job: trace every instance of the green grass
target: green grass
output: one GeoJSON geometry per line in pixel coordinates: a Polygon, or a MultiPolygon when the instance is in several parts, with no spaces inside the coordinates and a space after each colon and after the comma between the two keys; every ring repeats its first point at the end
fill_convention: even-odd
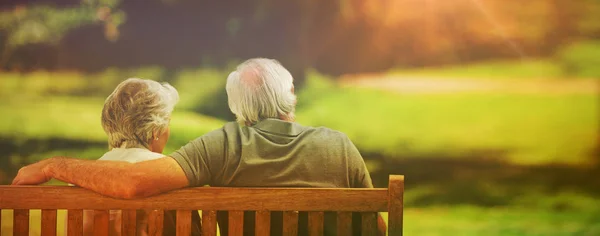
{"type": "Polygon", "coordinates": [[[502,93],[482,94],[400,94],[367,89],[347,87],[341,88],[323,81],[316,81],[316,85],[309,82],[308,89],[299,95],[300,100],[296,118],[302,124],[327,127],[345,132],[362,152],[380,154],[391,157],[444,155],[462,157],[474,151],[506,152],[506,160],[520,164],[565,163],[585,163],[598,143],[598,131],[600,116],[598,94],[506,94],[502,93]]]}
{"type": "Polygon", "coordinates": [[[600,78],[600,69],[598,66],[600,59],[598,56],[600,52],[600,41],[579,41],[564,46],[557,51],[556,59],[562,66],[565,73],[577,75],[579,77],[596,78],[600,78]]]}
{"type": "MultiPolygon", "coordinates": [[[[334,84],[323,79],[311,78],[308,87],[300,92],[297,120],[304,125],[325,126],[345,132],[363,152],[381,154],[387,156],[424,156],[441,153],[459,158],[472,151],[499,151],[507,153],[506,159],[516,163],[531,164],[552,162],[565,163],[581,163],[586,161],[598,143],[598,122],[600,113],[596,94],[500,94],[415,94],[404,95],[359,88],[339,88],[334,84]]],[[[31,138],[40,139],[56,138],[94,142],[105,142],[106,137],[100,125],[100,113],[104,98],[92,98],[57,96],[27,96],[13,97],[5,96],[0,106],[0,111],[3,115],[0,124],[0,135],[14,138],[17,143],[31,138]]],[[[222,125],[223,121],[189,112],[176,108],[172,121],[172,134],[166,152],[170,152],[199,136],[222,125]]],[[[39,154],[45,156],[63,153],[69,155],[97,156],[103,149],[84,152],[76,149],[39,154]]]]}
{"type": "MultiPolygon", "coordinates": [[[[17,144],[22,143],[29,139],[46,140],[55,138],[59,139],[80,141],[94,143],[105,143],[107,139],[100,123],[100,117],[104,99],[97,98],[67,97],[21,97],[17,99],[10,99],[0,104],[0,113],[4,114],[0,123],[0,136],[13,138],[17,144]]],[[[180,111],[176,109],[171,120],[171,136],[164,153],[170,153],[188,142],[205,133],[221,127],[224,122],[220,120],[190,112],[180,111]]],[[[56,155],[74,156],[89,159],[99,158],[102,153],[106,152],[106,148],[89,148],[82,150],[77,148],[69,149],[54,149],[49,146],[50,151],[34,154],[28,161],[38,160],[56,155]]]]}
{"type": "MultiPolygon", "coordinates": [[[[462,159],[478,152],[477,158],[499,157],[517,164],[545,164],[552,163],[587,164],[598,144],[598,133],[600,114],[598,94],[582,93],[507,93],[401,94],[362,88],[340,86],[312,72],[306,88],[300,91],[297,113],[298,122],[305,125],[324,126],[347,133],[364,155],[381,155],[387,158],[411,158],[436,157],[462,159]]],[[[523,186],[514,183],[500,186],[479,176],[472,176],[474,182],[455,180],[445,183],[473,199],[487,197],[504,199],[505,208],[490,208],[443,204],[449,195],[462,196],[435,185],[410,186],[406,193],[405,234],[411,235],[600,235],[599,200],[580,189],[559,189],[549,194],[546,188],[535,189],[535,184],[547,186],[541,173],[526,180],[523,186]],[[425,197],[439,200],[424,208],[415,208],[425,197]]],[[[97,158],[106,151],[106,137],[100,125],[100,114],[104,97],[74,97],[67,94],[78,94],[70,88],[89,87],[89,83],[81,84],[77,74],[66,74],[61,80],[73,82],[68,89],[51,82],[46,74],[28,74],[30,81],[20,82],[19,74],[6,74],[13,77],[1,77],[0,98],[0,137],[10,137],[18,146],[32,139],[39,140],[59,139],[84,141],[83,148],[67,148],[45,147],[26,158],[12,155],[13,163],[24,164],[56,155],[63,155],[91,159],[97,158]],[[13,91],[32,90],[15,96],[13,91]],[[36,76],[45,83],[37,83],[36,76]]],[[[204,133],[221,127],[224,121],[191,112],[199,107],[198,102],[212,104],[215,100],[214,91],[219,91],[219,72],[199,70],[181,74],[177,77],[190,81],[172,81],[182,87],[182,105],[176,108],[171,125],[171,138],[164,153],[169,153],[204,133]],[[197,93],[192,88],[204,85],[200,78],[211,78],[204,90],[197,93]]],[[[403,75],[426,75],[447,77],[514,78],[549,78],[558,75],[557,68],[546,60],[522,64],[509,62],[486,63],[435,70],[416,70],[395,72],[403,75]]],[[[2,226],[4,230],[11,225],[5,211],[2,226]]],[[[462,170],[464,175],[475,173],[471,170],[462,170]]],[[[543,79],[548,84],[559,80],[543,79]]],[[[33,230],[40,226],[32,221],[33,230]]]]}
{"type": "Polygon", "coordinates": [[[565,76],[563,69],[556,63],[548,59],[527,59],[529,60],[495,61],[480,62],[471,64],[436,67],[428,67],[417,69],[395,69],[390,72],[393,74],[403,76],[423,76],[455,78],[492,78],[496,79],[511,78],[556,78],[565,76]]]}
{"type": "MultiPolygon", "coordinates": [[[[409,235],[500,235],[600,235],[600,214],[596,211],[567,211],[559,212],[555,211],[531,210],[520,208],[482,208],[466,206],[456,207],[414,208],[406,208],[404,216],[404,234],[409,235]]],[[[2,213],[2,229],[3,235],[9,235],[12,230],[12,211],[5,209],[2,213]]],[[[40,210],[33,210],[30,214],[30,229],[32,235],[39,235],[40,229],[40,210]]],[[[64,227],[65,211],[60,210],[58,214],[58,235],[64,235],[64,227]]],[[[383,213],[383,217],[387,222],[387,214],[383,213]]]]}
{"type": "Polygon", "coordinates": [[[570,211],[564,212],[559,212],[513,208],[481,208],[465,206],[452,207],[426,208],[408,208],[405,213],[404,228],[405,235],[524,235],[598,235],[600,231],[600,214],[591,211],[583,212],[570,211]]]}
{"type": "Polygon", "coordinates": [[[21,139],[33,138],[42,139],[54,138],[73,139],[88,141],[105,141],[106,137],[100,125],[100,116],[103,103],[103,99],[89,98],[49,97],[20,97],[3,102],[0,106],[0,110],[4,115],[0,124],[0,134],[21,139]]]}

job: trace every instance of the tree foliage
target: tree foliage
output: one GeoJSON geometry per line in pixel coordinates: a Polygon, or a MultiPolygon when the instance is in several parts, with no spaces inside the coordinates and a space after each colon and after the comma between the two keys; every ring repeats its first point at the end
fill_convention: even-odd
{"type": "MultiPolygon", "coordinates": [[[[126,1],[114,0],[82,0],[78,6],[60,7],[36,4],[21,6],[0,13],[0,31],[5,35],[5,47],[13,48],[42,43],[60,46],[70,57],[49,58],[58,68],[99,69],[111,66],[130,67],[157,65],[173,68],[206,65],[226,66],[233,60],[261,56],[277,58],[293,70],[300,71],[310,67],[332,74],[371,71],[399,67],[464,63],[485,59],[538,57],[553,55],[558,48],[575,41],[600,38],[600,4],[599,0],[533,0],[523,1],[491,0],[404,0],[388,1],[366,0],[337,0],[333,1],[303,0],[276,1],[272,0],[237,0],[217,1],[171,0],[126,1]],[[91,26],[104,24],[104,38],[89,38],[91,26]],[[84,38],[87,45],[72,45],[84,38]],[[113,40],[113,44],[107,44],[106,39],[113,40]],[[119,38],[119,32],[128,36],[119,38]],[[125,12],[129,20],[125,24],[125,12]]],[[[23,61],[15,64],[33,64],[44,67],[44,63],[23,61]]]]}
{"type": "Polygon", "coordinates": [[[66,33],[70,30],[90,24],[101,23],[105,24],[107,28],[106,37],[116,41],[116,29],[120,24],[124,23],[124,12],[115,9],[120,0],[83,0],[78,6],[59,8],[48,5],[37,5],[27,6],[19,5],[15,6],[13,10],[4,11],[0,12],[0,29],[6,36],[6,46],[11,47],[17,47],[30,44],[43,43],[50,43],[55,44],[59,42],[66,33]]]}

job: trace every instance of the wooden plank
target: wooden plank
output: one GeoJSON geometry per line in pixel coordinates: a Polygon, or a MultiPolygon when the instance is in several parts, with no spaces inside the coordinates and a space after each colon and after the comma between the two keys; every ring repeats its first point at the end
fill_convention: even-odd
{"type": "Polygon", "coordinates": [[[162,210],[154,210],[149,213],[148,218],[148,235],[151,236],[161,236],[163,235],[164,215],[164,211],[162,210]]]}
{"type": "Polygon", "coordinates": [[[136,234],[139,235],[146,235],[148,231],[148,211],[146,210],[137,210],[136,213],[136,234]]]}
{"type": "Polygon", "coordinates": [[[255,236],[269,236],[270,234],[270,213],[271,212],[262,210],[260,211],[256,211],[255,218],[255,236]]]}
{"type": "Polygon", "coordinates": [[[229,211],[228,214],[228,234],[231,236],[243,236],[244,218],[244,211],[229,211]]]}
{"type": "Polygon", "coordinates": [[[362,228],[361,236],[366,236],[377,235],[377,214],[379,213],[373,212],[365,212],[361,213],[361,219],[362,225],[361,230],[362,228]]]}
{"type": "Polygon", "coordinates": [[[13,212],[13,234],[16,235],[29,235],[29,213],[30,215],[29,209],[15,209],[13,212]]]}
{"type": "Polygon", "coordinates": [[[41,235],[44,236],[56,236],[57,230],[57,210],[53,209],[43,209],[41,213],[41,235]]]}
{"type": "Polygon", "coordinates": [[[322,212],[309,212],[308,215],[308,228],[309,236],[323,236],[324,232],[324,213],[322,212]]]}
{"type": "Polygon", "coordinates": [[[177,210],[176,215],[176,235],[187,236],[191,235],[191,211],[189,210],[177,210]]]}
{"type": "Polygon", "coordinates": [[[109,218],[110,214],[108,210],[95,210],[93,214],[94,214],[93,221],[93,228],[94,236],[108,236],[109,234],[109,218]]]}
{"type": "Polygon", "coordinates": [[[403,204],[404,182],[404,175],[390,175],[389,179],[388,196],[388,234],[401,236],[403,232],[403,204]]]}
{"type": "Polygon", "coordinates": [[[109,210],[109,235],[121,235],[122,221],[122,211],[120,210],[109,210]],[[110,220],[110,218],[113,218],[113,220],[110,220]]]}
{"type": "MultiPolygon", "coordinates": [[[[217,226],[217,215],[216,211],[208,210],[203,210],[202,213],[202,236],[216,236],[217,226]]],[[[179,223],[179,219],[177,222],[179,223]]]]}
{"type": "Polygon", "coordinates": [[[227,211],[231,210],[254,211],[260,210],[277,211],[284,211],[292,209],[300,211],[341,211],[364,212],[386,212],[388,205],[388,189],[336,189],[314,188],[230,188],[204,187],[176,190],[168,193],[146,198],[133,200],[125,200],[106,197],[85,189],[59,186],[0,186],[0,208],[21,209],[91,209],[98,210],[121,209],[189,209],[220,210],[227,211]]]}
{"type": "Polygon", "coordinates": [[[83,235],[83,210],[77,209],[69,209],[67,212],[67,235],[72,236],[79,236],[83,235]]]}
{"type": "Polygon", "coordinates": [[[284,211],[283,214],[283,235],[290,236],[297,236],[298,234],[298,224],[299,212],[297,211],[284,211]]]}
{"type": "Polygon", "coordinates": [[[352,235],[352,212],[337,212],[337,235],[352,235]]]}
{"type": "Polygon", "coordinates": [[[122,235],[125,236],[135,236],[137,227],[136,224],[136,219],[137,211],[135,210],[122,210],[121,231],[122,235]]]}

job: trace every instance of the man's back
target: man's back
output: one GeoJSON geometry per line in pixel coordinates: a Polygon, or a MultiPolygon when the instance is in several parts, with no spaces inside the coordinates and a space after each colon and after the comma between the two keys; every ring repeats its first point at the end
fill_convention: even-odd
{"type": "MultiPolygon", "coordinates": [[[[171,155],[182,167],[192,186],[261,187],[310,187],[333,188],[372,188],[371,180],[363,160],[356,148],[345,134],[326,128],[315,128],[302,126],[296,123],[273,119],[266,119],[252,126],[241,126],[234,122],[228,123],[221,129],[213,131],[191,142],[171,155]]],[[[281,222],[280,213],[272,213],[272,233],[280,232],[281,222]]],[[[246,213],[244,225],[246,231],[251,232],[253,224],[252,213],[246,213]]],[[[226,217],[225,213],[219,213],[219,220],[222,233],[226,233],[226,217]]],[[[300,217],[300,234],[305,223],[305,217],[302,213],[300,217]]],[[[326,222],[335,221],[328,213],[326,222]]]]}
{"type": "Polygon", "coordinates": [[[182,167],[192,186],[262,187],[319,187],[342,188],[367,188],[372,187],[371,180],[363,160],[359,153],[344,133],[325,128],[315,128],[302,126],[298,124],[275,119],[266,119],[253,126],[240,126],[235,122],[228,123],[221,129],[213,131],[191,142],[171,155],[182,167]]]}

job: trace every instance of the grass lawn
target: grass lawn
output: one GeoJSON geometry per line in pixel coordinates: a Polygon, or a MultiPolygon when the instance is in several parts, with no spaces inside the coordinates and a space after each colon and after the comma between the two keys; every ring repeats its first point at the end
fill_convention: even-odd
{"type": "MultiPolygon", "coordinates": [[[[17,99],[8,100],[0,104],[0,113],[5,114],[0,120],[0,136],[13,138],[17,144],[24,142],[29,139],[44,140],[58,139],[94,143],[106,143],[107,138],[100,124],[100,118],[104,100],[99,98],[65,97],[22,97],[17,99]]],[[[164,153],[172,152],[188,142],[205,133],[221,127],[224,122],[220,120],[190,112],[182,111],[174,111],[171,123],[171,137],[164,153]]],[[[85,158],[97,158],[107,150],[105,146],[97,147],[97,145],[83,150],[76,148],[57,148],[49,147],[50,152],[36,153],[29,161],[37,160],[55,155],[75,156],[85,158]]]]}
{"type": "Polygon", "coordinates": [[[379,154],[390,157],[415,157],[430,156],[442,153],[446,156],[462,157],[472,152],[485,153],[502,153],[502,158],[511,162],[521,164],[559,163],[578,164],[585,163],[592,155],[598,144],[598,131],[600,116],[600,108],[597,94],[568,94],[540,93],[530,94],[508,93],[461,93],[439,94],[401,94],[371,89],[351,87],[343,87],[317,79],[307,84],[309,88],[299,95],[299,107],[296,116],[298,121],[303,124],[329,127],[346,133],[362,152],[379,154]]]}
{"type": "MultiPolygon", "coordinates": [[[[529,164],[554,162],[563,163],[584,163],[598,143],[597,129],[600,112],[596,96],[591,94],[544,95],[540,94],[449,94],[445,95],[415,94],[402,95],[366,89],[346,88],[329,88],[322,92],[315,89],[300,95],[300,104],[307,100],[297,111],[297,120],[305,125],[325,126],[345,132],[364,153],[377,153],[387,156],[426,156],[433,153],[442,153],[459,157],[468,152],[485,150],[506,152],[506,159],[516,163],[529,164]],[[310,92],[320,93],[313,97],[310,92]]],[[[14,137],[16,142],[30,138],[41,139],[57,138],[93,142],[105,142],[106,138],[100,124],[100,113],[103,101],[95,98],[45,97],[46,98],[16,99],[0,104],[0,110],[4,115],[0,124],[0,135],[14,137]]],[[[204,133],[221,127],[224,121],[185,111],[175,111],[171,125],[172,133],[166,152],[171,152],[204,133]]],[[[62,155],[96,156],[106,150],[102,148],[88,153],[78,150],[67,150],[62,155]]]]}
{"type": "Polygon", "coordinates": [[[405,213],[404,230],[406,235],[529,235],[600,235],[600,214],[596,212],[558,212],[509,208],[484,208],[457,206],[459,207],[415,208],[408,208],[405,213]]]}
{"type": "MultiPolygon", "coordinates": [[[[365,156],[419,160],[429,157],[463,160],[475,153],[478,159],[497,158],[508,161],[516,169],[500,173],[522,176],[531,176],[517,181],[528,183],[510,194],[502,194],[502,190],[494,182],[486,183],[468,164],[461,169],[451,165],[459,175],[437,176],[449,180],[443,183],[472,198],[485,197],[481,189],[489,189],[492,196],[524,196],[513,200],[504,207],[472,207],[459,204],[445,206],[442,200],[418,209],[414,203],[424,195],[443,198],[449,195],[445,188],[431,189],[424,185],[413,187],[407,181],[405,228],[406,235],[600,235],[600,210],[593,191],[583,192],[595,186],[590,184],[566,194],[549,197],[556,192],[529,188],[541,182],[546,186],[553,186],[569,176],[558,179],[544,178],[548,174],[542,170],[539,174],[519,175],[519,166],[556,163],[582,166],[589,163],[598,150],[600,110],[597,93],[506,93],[502,92],[476,93],[397,93],[365,88],[342,86],[312,75],[305,88],[300,90],[296,116],[299,123],[314,126],[326,126],[346,133],[365,156]],[[560,208],[565,203],[572,204],[565,208],[560,208]]],[[[11,140],[22,152],[31,140],[38,141],[30,155],[11,154],[12,162],[19,165],[56,155],[63,155],[94,159],[106,151],[106,137],[100,125],[100,114],[104,99],[95,97],[42,96],[28,95],[14,97],[0,94],[0,138],[11,140]],[[62,142],[81,142],[66,146],[54,145],[51,140],[62,142]]],[[[501,77],[537,78],[547,84],[559,81],[551,78],[560,74],[551,63],[543,61],[530,61],[523,64],[508,62],[489,63],[435,70],[396,71],[391,73],[431,76],[492,78],[501,77]]],[[[176,108],[171,125],[171,138],[164,153],[169,153],[204,133],[221,127],[224,121],[176,108]]],[[[2,229],[5,236],[10,228],[10,212],[3,211],[2,229]]],[[[211,96],[207,94],[182,101],[183,107],[193,107],[196,100],[211,96]]],[[[32,231],[39,230],[39,223],[32,221],[32,231]]],[[[574,181],[587,181],[594,180],[576,177],[574,181]]],[[[39,218],[39,211],[34,211],[32,219],[39,218]]],[[[423,179],[440,173],[427,173],[423,179]]],[[[430,170],[423,167],[422,174],[430,170]]],[[[570,189],[562,185],[561,191],[570,189]]]]}

